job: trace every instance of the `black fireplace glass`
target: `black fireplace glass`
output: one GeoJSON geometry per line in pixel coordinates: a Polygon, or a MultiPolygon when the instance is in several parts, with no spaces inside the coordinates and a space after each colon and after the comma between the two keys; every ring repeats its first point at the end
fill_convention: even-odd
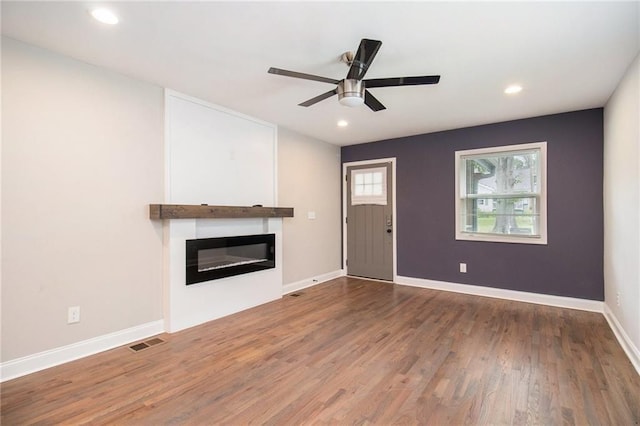
{"type": "Polygon", "coordinates": [[[264,234],[258,235],[240,236],[186,240],[186,285],[268,269],[275,268],[275,234],[264,234]]]}

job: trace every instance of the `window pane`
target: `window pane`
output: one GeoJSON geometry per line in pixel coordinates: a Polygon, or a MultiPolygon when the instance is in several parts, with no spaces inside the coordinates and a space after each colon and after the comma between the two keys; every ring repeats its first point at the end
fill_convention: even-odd
{"type": "Polygon", "coordinates": [[[504,235],[539,235],[539,215],[537,198],[532,197],[524,198],[505,198],[497,199],[489,198],[467,199],[462,214],[461,220],[464,225],[462,232],[484,233],[504,235]]]}
{"type": "Polygon", "coordinates": [[[352,179],[351,184],[352,193],[351,198],[351,205],[358,205],[371,204],[376,205],[387,205],[387,195],[386,191],[387,181],[387,167],[374,167],[372,168],[351,170],[352,179]]]}
{"type": "Polygon", "coordinates": [[[466,187],[462,190],[468,195],[501,194],[532,194],[538,192],[539,156],[539,151],[515,151],[479,156],[472,156],[464,159],[461,172],[465,174],[466,187]]]}

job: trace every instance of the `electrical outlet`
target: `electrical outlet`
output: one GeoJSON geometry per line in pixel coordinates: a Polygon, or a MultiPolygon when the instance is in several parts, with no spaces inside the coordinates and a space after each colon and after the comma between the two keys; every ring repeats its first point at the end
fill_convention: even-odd
{"type": "Polygon", "coordinates": [[[69,307],[68,310],[68,324],[71,324],[80,322],[80,308],[79,306],[75,306],[73,307],[69,307]]]}
{"type": "Polygon", "coordinates": [[[616,302],[617,306],[620,306],[620,294],[619,290],[616,294],[616,302]]]}
{"type": "Polygon", "coordinates": [[[467,264],[465,263],[460,263],[459,266],[460,273],[467,273],[467,264]]]}

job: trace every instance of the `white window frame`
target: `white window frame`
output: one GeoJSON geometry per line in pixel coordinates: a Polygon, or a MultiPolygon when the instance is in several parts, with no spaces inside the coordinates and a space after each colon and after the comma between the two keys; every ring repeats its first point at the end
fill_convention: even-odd
{"type": "Polygon", "coordinates": [[[532,143],[457,151],[455,153],[455,206],[456,240],[496,242],[530,244],[547,244],[547,142],[542,142],[532,143]],[[465,184],[462,172],[460,165],[465,157],[497,154],[502,153],[508,154],[527,150],[539,150],[540,154],[539,164],[540,168],[540,173],[538,185],[538,193],[534,194],[538,199],[539,205],[539,235],[501,234],[494,234],[463,231],[463,223],[461,215],[466,196],[463,192],[465,184]]]}

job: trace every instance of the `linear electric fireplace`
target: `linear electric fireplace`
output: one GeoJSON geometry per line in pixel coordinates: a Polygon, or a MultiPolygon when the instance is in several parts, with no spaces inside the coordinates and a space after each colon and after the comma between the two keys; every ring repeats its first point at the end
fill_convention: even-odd
{"type": "Polygon", "coordinates": [[[268,269],[275,268],[275,234],[256,235],[186,240],[186,285],[268,269]]]}

